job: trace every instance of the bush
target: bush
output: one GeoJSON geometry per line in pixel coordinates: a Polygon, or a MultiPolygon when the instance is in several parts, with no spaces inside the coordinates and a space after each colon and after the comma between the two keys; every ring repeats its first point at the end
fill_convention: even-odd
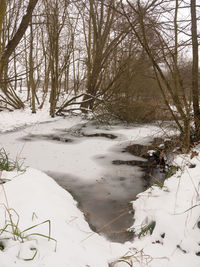
{"type": "Polygon", "coordinates": [[[107,117],[114,117],[124,121],[126,121],[130,123],[132,122],[145,123],[152,122],[158,120],[171,120],[171,116],[162,103],[159,104],[154,100],[146,98],[143,98],[139,100],[131,100],[124,97],[125,98],[121,97],[123,98],[116,99],[109,102],[109,104],[105,105],[101,105],[98,109],[98,114],[103,117],[103,115],[107,114],[107,117]]]}

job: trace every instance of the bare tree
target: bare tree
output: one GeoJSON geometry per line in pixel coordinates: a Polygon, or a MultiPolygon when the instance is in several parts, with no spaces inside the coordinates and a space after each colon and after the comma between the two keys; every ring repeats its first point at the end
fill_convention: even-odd
{"type": "MultiPolygon", "coordinates": [[[[19,43],[23,36],[27,28],[31,19],[32,13],[38,1],[39,0],[30,0],[28,4],[27,9],[25,14],[22,18],[21,22],[16,31],[11,37],[8,41],[7,45],[2,49],[2,46],[0,52],[1,52],[0,57],[0,71],[1,89],[5,96],[5,97],[6,98],[2,97],[6,102],[8,100],[9,104],[15,108],[23,108],[24,106],[23,102],[20,99],[13,90],[8,90],[6,86],[5,85],[7,81],[3,81],[3,74],[8,65],[10,57],[14,52],[19,43]]],[[[0,34],[2,38],[2,26],[5,19],[5,15],[6,1],[2,1],[2,6],[1,15],[2,13],[0,24],[1,30],[0,34]]],[[[18,19],[18,14],[17,17],[18,19]]],[[[16,27],[17,23],[15,26],[16,27]]]]}
{"type": "Polygon", "coordinates": [[[115,8],[117,4],[116,1],[112,0],[107,1],[105,0],[98,1],[91,0],[83,2],[83,6],[85,13],[88,12],[87,18],[81,11],[82,17],[83,29],[84,35],[87,54],[86,62],[87,72],[86,90],[86,94],[83,99],[83,103],[81,105],[82,111],[86,111],[93,108],[95,98],[101,90],[101,86],[106,69],[106,65],[109,61],[113,50],[120,44],[127,34],[127,28],[119,29],[115,28],[117,18],[116,15],[117,14],[115,8]]]}
{"type": "Polygon", "coordinates": [[[66,48],[65,52],[63,52],[65,45],[65,41],[62,35],[63,31],[67,35],[66,25],[67,27],[68,9],[69,1],[65,0],[61,1],[55,0],[50,3],[45,0],[44,4],[45,4],[46,27],[48,39],[48,50],[47,52],[49,63],[51,79],[50,103],[50,115],[54,118],[57,102],[58,102],[61,90],[61,83],[64,71],[68,65],[69,61],[69,56],[70,52],[66,48]]]}
{"type": "MultiPolygon", "coordinates": [[[[186,151],[188,151],[190,144],[190,134],[191,128],[190,124],[191,116],[190,103],[185,92],[185,87],[183,83],[183,79],[181,77],[179,65],[181,52],[186,45],[189,45],[187,41],[179,39],[179,33],[186,31],[186,26],[182,25],[178,18],[179,10],[181,7],[182,1],[177,0],[169,2],[162,0],[153,0],[145,2],[139,0],[134,3],[132,1],[126,0],[126,4],[121,0],[121,5],[125,16],[131,28],[133,33],[137,38],[139,42],[144,49],[150,60],[156,76],[159,87],[166,105],[178,127],[186,147],[186,151]],[[149,32],[153,32],[154,43],[152,43],[152,37],[149,36],[149,32]],[[175,111],[172,105],[176,107],[175,111]],[[135,20],[131,20],[133,16],[135,20]]],[[[196,109],[197,107],[197,101],[196,103],[196,109]]]]}

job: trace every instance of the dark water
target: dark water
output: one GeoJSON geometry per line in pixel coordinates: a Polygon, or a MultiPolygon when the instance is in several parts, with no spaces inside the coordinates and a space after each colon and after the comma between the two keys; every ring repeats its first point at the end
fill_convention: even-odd
{"type": "MultiPolygon", "coordinates": [[[[83,211],[87,221],[90,225],[91,229],[104,235],[109,239],[113,241],[119,242],[123,242],[128,240],[132,237],[126,233],[126,229],[132,225],[133,221],[133,211],[131,205],[128,203],[136,196],[131,196],[130,191],[125,194],[126,186],[126,177],[116,177],[115,181],[111,181],[107,178],[105,182],[101,177],[99,182],[90,184],[82,182],[79,178],[73,177],[57,172],[46,172],[46,173],[56,180],[61,186],[71,193],[78,202],[79,208],[83,211]]],[[[134,187],[134,181],[129,181],[129,184],[132,183],[132,187],[134,187]]]]}

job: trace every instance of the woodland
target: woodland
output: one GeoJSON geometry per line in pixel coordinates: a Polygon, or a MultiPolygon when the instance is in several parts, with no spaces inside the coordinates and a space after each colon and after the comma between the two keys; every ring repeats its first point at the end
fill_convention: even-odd
{"type": "Polygon", "coordinates": [[[195,0],[133,0],[54,0],[50,1],[31,0],[27,1],[17,0],[0,0],[0,37],[1,41],[0,52],[0,109],[5,110],[24,109],[26,104],[30,105],[32,113],[36,113],[38,109],[42,109],[45,101],[49,101],[49,115],[53,117],[71,112],[91,113],[102,120],[110,118],[116,118],[130,122],[148,122],[156,120],[170,120],[174,122],[180,133],[180,138],[187,152],[191,143],[199,139],[200,123],[198,72],[198,43],[199,39],[198,30],[199,6],[195,0]],[[25,92],[26,97],[22,99],[20,92],[25,92]]]}

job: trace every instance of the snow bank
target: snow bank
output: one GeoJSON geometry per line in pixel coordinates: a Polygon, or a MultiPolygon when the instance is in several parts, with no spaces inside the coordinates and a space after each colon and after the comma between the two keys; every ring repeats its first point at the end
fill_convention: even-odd
{"type": "MultiPolygon", "coordinates": [[[[130,259],[127,260],[135,267],[139,266],[160,267],[186,267],[190,266],[195,267],[200,266],[200,189],[200,160],[199,156],[192,158],[191,154],[190,156],[178,156],[174,164],[178,165],[180,169],[174,176],[166,180],[163,187],[154,186],[146,191],[138,195],[138,199],[132,202],[135,212],[133,230],[141,236],[133,242],[132,247],[129,251],[130,259]],[[153,230],[152,236],[149,232],[153,230]],[[153,229],[155,221],[155,228],[153,229]]],[[[128,266],[124,263],[120,263],[113,266],[128,266]]]]}
{"type": "Polygon", "coordinates": [[[70,194],[59,186],[55,181],[42,172],[29,168],[25,173],[7,172],[2,172],[2,178],[11,180],[2,185],[0,189],[0,228],[3,229],[5,225],[10,224],[10,219],[6,211],[9,207],[12,217],[13,223],[18,226],[24,238],[24,242],[20,242],[20,237],[19,240],[14,240],[11,227],[9,225],[5,230],[0,232],[0,247],[4,247],[0,252],[0,267],[21,267],[25,266],[38,267],[40,266],[53,267],[57,266],[62,267],[81,267],[85,266],[96,267],[106,267],[111,259],[121,256],[126,252],[127,248],[122,245],[108,242],[102,237],[92,232],[84,218],[82,212],[77,208],[76,203],[70,194]],[[49,227],[48,223],[40,224],[48,220],[51,222],[51,240],[47,239],[49,227]],[[27,231],[23,232],[24,230],[38,224],[39,225],[27,231]],[[30,260],[34,254],[36,254],[34,259],[30,260]]]}

